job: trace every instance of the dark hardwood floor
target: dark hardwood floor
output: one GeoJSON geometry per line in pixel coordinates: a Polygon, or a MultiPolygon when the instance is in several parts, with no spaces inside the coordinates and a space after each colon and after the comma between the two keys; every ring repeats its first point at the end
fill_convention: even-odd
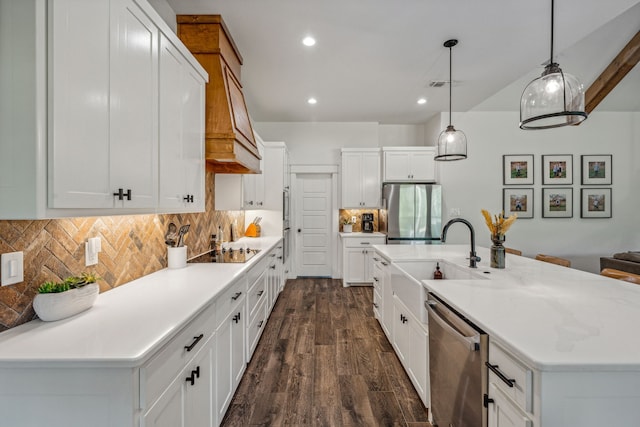
{"type": "Polygon", "coordinates": [[[275,306],[265,330],[223,421],[222,426],[395,426],[428,427],[427,412],[372,312],[372,287],[357,287],[343,288],[340,280],[307,278],[288,281],[275,306]]]}

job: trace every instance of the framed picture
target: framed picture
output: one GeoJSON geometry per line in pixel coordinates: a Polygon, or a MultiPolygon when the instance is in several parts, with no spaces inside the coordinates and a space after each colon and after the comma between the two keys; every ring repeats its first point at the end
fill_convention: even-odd
{"type": "Polygon", "coordinates": [[[581,155],[582,171],[582,185],[612,185],[612,155],[581,155]]]}
{"type": "Polygon", "coordinates": [[[534,192],[533,188],[503,188],[503,207],[505,218],[515,213],[520,218],[533,218],[533,196],[534,192]]]}
{"type": "Polygon", "coordinates": [[[534,163],[534,155],[503,155],[503,185],[532,185],[534,182],[534,171],[533,167],[534,163]]]}
{"type": "Polygon", "coordinates": [[[581,188],[581,218],[612,218],[612,200],[611,202],[612,194],[611,188],[581,188]]]}
{"type": "Polygon", "coordinates": [[[543,185],[571,185],[573,182],[573,155],[542,155],[543,169],[543,185]]]}
{"type": "Polygon", "coordinates": [[[542,216],[545,218],[571,218],[573,215],[573,188],[542,188],[542,216]]]}

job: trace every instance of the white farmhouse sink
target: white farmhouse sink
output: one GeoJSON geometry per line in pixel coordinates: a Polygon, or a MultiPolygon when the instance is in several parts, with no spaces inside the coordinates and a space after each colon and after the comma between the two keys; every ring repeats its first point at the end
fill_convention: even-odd
{"type": "Polygon", "coordinates": [[[426,290],[420,281],[433,279],[433,273],[438,262],[443,275],[443,280],[485,280],[489,279],[483,273],[474,271],[467,267],[462,267],[443,261],[430,260],[428,261],[399,261],[391,263],[391,285],[393,293],[397,296],[418,319],[425,323],[427,322],[427,312],[423,305],[426,298],[426,290]]]}

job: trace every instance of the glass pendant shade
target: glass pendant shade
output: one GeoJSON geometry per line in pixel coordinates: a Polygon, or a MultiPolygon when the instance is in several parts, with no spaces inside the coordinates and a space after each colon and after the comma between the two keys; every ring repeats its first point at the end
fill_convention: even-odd
{"type": "Polygon", "coordinates": [[[584,87],[574,75],[563,73],[558,64],[552,63],[546,67],[541,76],[529,83],[523,92],[521,99],[520,114],[520,128],[525,130],[532,129],[545,129],[577,124],[586,119],[587,115],[585,108],[584,87]]]}
{"type": "Polygon", "coordinates": [[[452,39],[444,42],[444,46],[450,49],[449,85],[449,125],[439,136],[437,144],[437,151],[434,160],[439,161],[450,161],[467,159],[467,140],[465,134],[461,131],[455,129],[451,122],[452,110],[452,47],[456,46],[459,41],[452,39]]]}
{"type": "Polygon", "coordinates": [[[462,160],[467,158],[467,142],[465,134],[461,131],[456,129],[450,124],[439,136],[437,146],[437,152],[435,160],[442,161],[462,160]]]}

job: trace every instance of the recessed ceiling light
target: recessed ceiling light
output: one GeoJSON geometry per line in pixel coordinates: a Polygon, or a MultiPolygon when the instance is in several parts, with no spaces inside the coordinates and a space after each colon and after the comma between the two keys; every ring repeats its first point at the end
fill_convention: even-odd
{"type": "Polygon", "coordinates": [[[317,103],[317,99],[313,97],[312,97],[307,100],[308,104],[309,104],[313,105],[317,103]]]}
{"type": "Polygon", "coordinates": [[[314,46],[316,42],[315,38],[314,38],[311,36],[306,36],[302,41],[302,43],[306,46],[314,46]]]}
{"type": "Polygon", "coordinates": [[[424,98],[421,98],[417,100],[417,103],[421,105],[428,103],[426,102],[428,101],[424,98]]]}

